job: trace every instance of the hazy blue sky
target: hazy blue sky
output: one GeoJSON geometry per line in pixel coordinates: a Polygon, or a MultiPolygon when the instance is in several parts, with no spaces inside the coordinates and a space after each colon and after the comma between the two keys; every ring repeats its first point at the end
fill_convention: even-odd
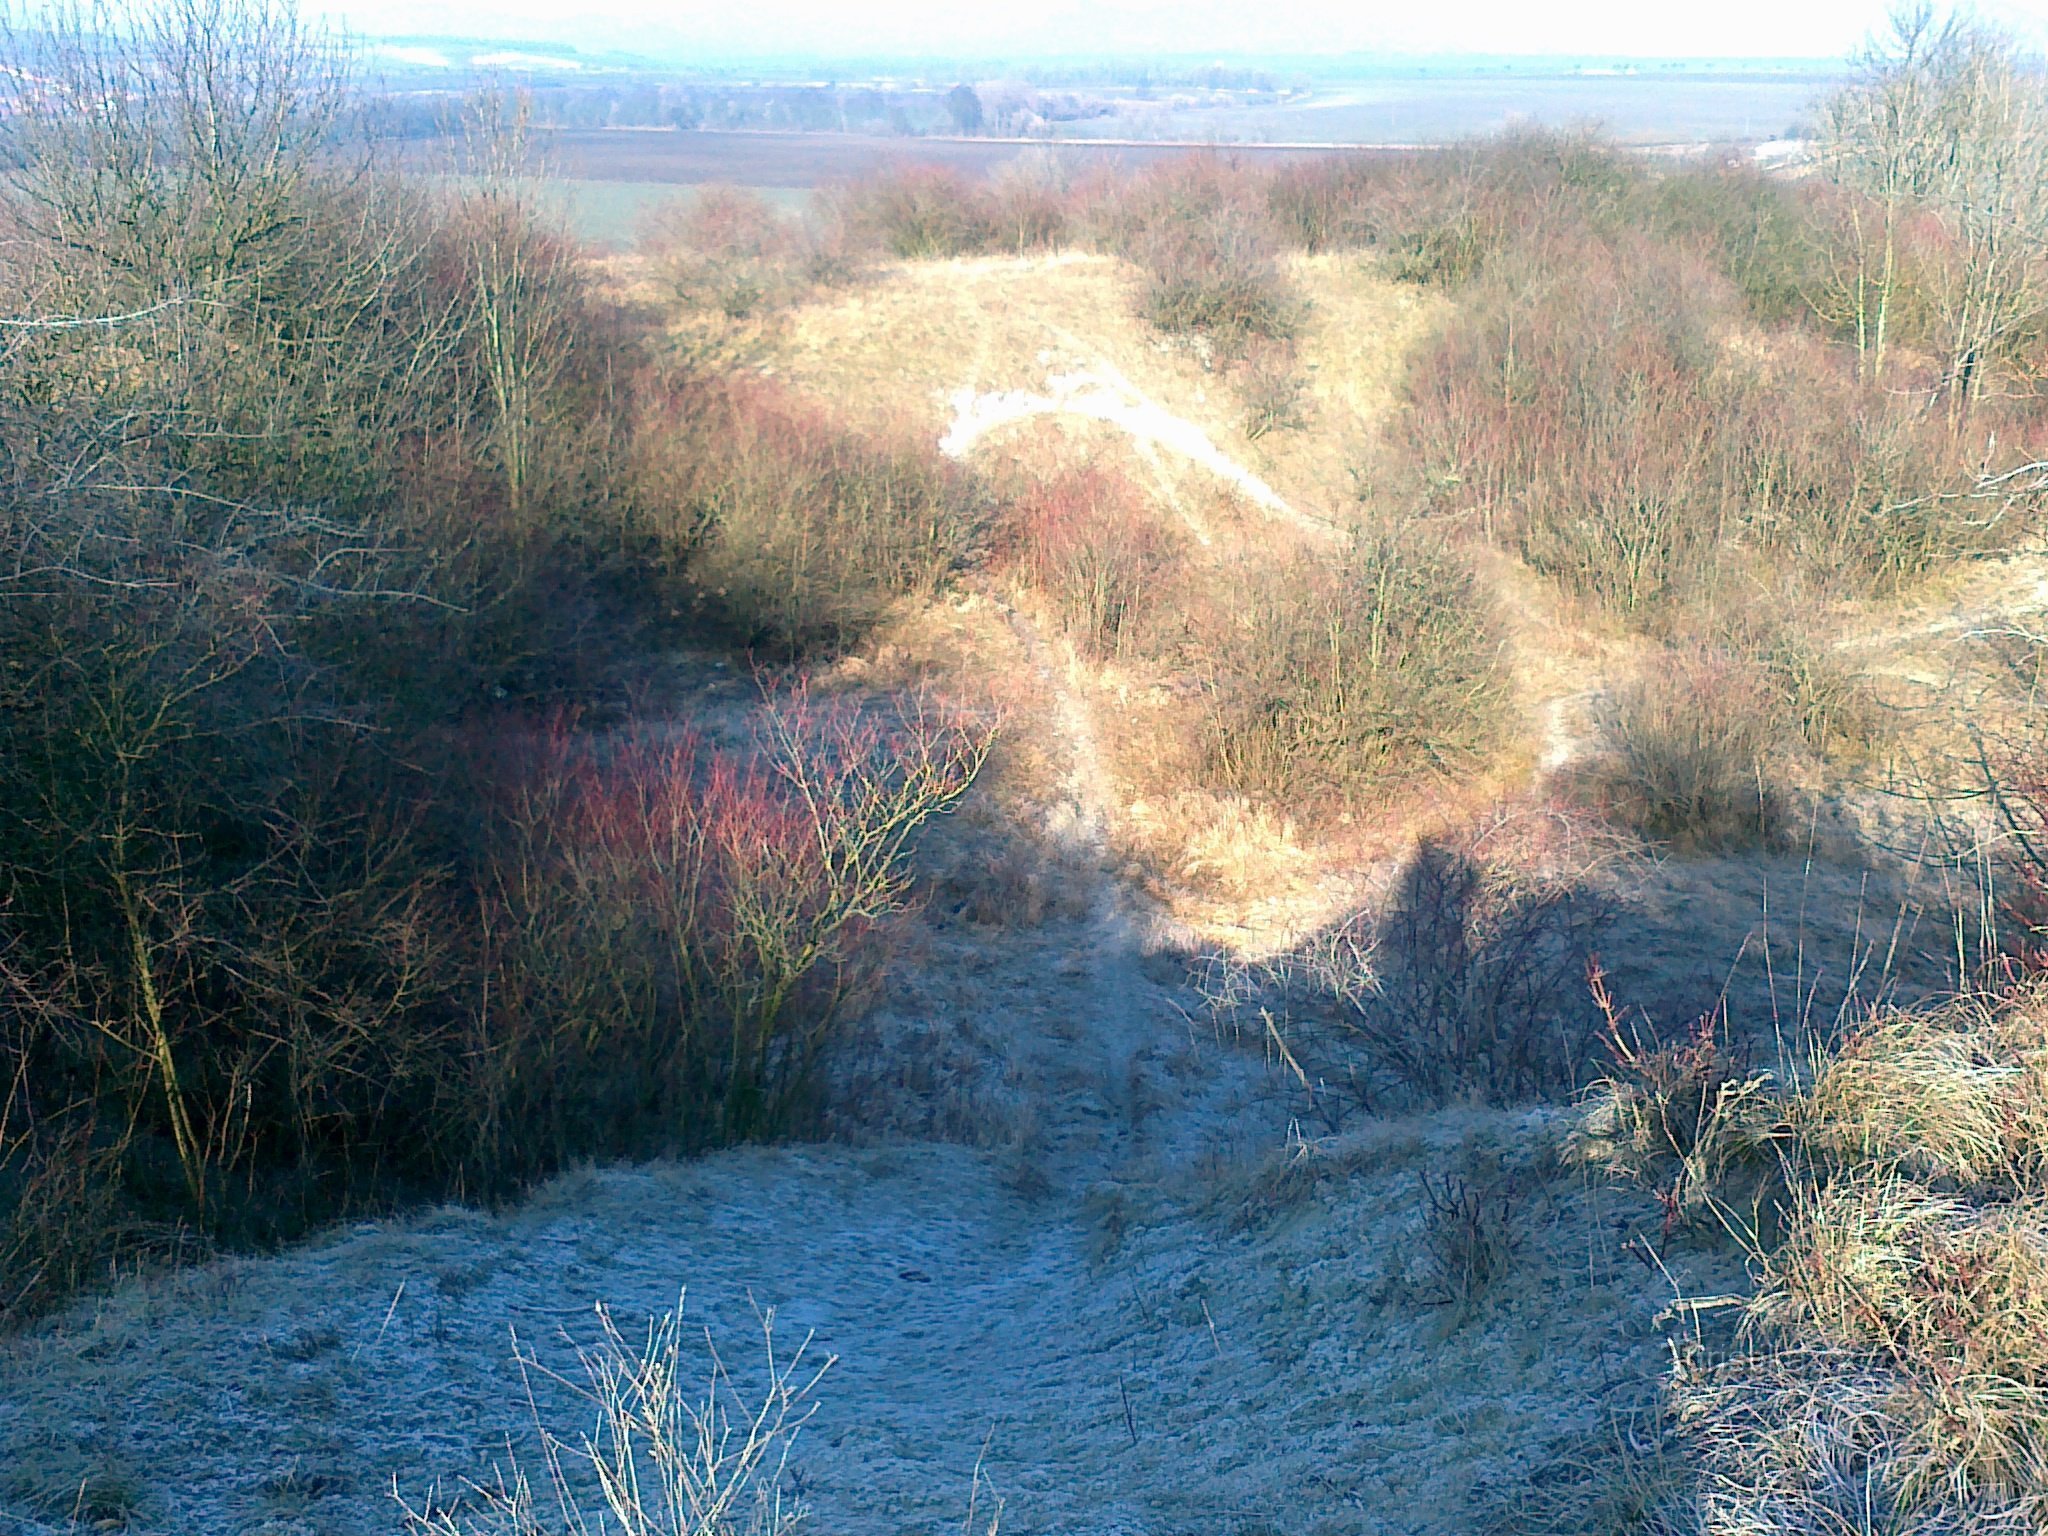
{"type": "MultiPolygon", "coordinates": [[[[314,6],[359,31],[382,33],[460,33],[621,47],[681,45],[724,54],[1011,54],[1282,53],[1380,51],[1779,57],[1837,57],[1852,48],[1884,15],[1887,0],[1277,0],[1010,0],[498,0],[313,0],[314,6]]],[[[2048,42],[2048,0],[1982,0],[1978,9],[2048,42]]]]}

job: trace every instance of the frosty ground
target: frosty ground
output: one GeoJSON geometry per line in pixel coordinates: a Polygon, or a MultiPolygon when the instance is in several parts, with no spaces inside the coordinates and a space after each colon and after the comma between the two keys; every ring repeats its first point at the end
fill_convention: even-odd
{"type": "MultiPolygon", "coordinates": [[[[454,1208],[353,1226],[273,1257],[229,1258],[120,1285],[0,1345],[0,1532],[40,1533],[114,1520],[142,1532],[352,1536],[398,1529],[400,1508],[534,1457],[537,1424],[574,1436],[589,1408],[520,1353],[570,1376],[605,1303],[629,1337],[679,1302],[742,1383],[760,1369],[762,1319],[772,1313],[776,1345],[834,1359],[790,1463],[789,1490],[833,1536],[954,1531],[997,1496],[1004,1533],[1279,1536],[1517,1530],[1529,1501],[1592,1493],[1684,1335],[1669,1302],[1737,1287],[1735,1259],[1696,1253],[1674,1274],[1628,1239],[1646,1212],[1560,1164],[1567,1110],[1455,1108],[1411,1119],[1326,1118],[1284,1067],[1207,1015],[1189,975],[1224,927],[1241,946],[1274,950],[1367,899],[1385,863],[1300,877],[1285,827],[1233,828],[1234,887],[1171,912],[1126,871],[1138,833],[1201,852],[1185,801],[1140,805],[1096,735],[1122,700],[999,596],[969,592],[924,620],[970,636],[980,669],[1030,695],[1012,730],[1048,763],[1036,835],[1054,850],[1052,916],[995,933],[934,907],[856,1045],[837,1064],[833,1137],[816,1144],[731,1150],[688,1163],[573,1171],[500,1213],[454,1208]],[[1469,1304],[1447,1295],[1432,1262],[1424,1176],[1480,1182],[1512,1204],[1519,1245],[1506,1280],[1469,1304]]],[[[1114,436],[1204,547],[1318,537],[1422,307],[1409,293],[1305,261],[1320,307],[1303,347],[1330,430],[1256,448],[1238,437],[1194,362],[1143,341],[1106,261],[930,263],[798,316],[772,364],[799,385],[855,403],[888,378],[952,452],[983,453],[1058,416],[1114,436]]],[[[1850,866],[1757,857],[1687,861],[1640,872],[1606,956],[1618,992],[1669,1024],[1717,1001],[1764,1029],[1780,999],[1825,1011],[1872,958],[1910,978],[1915,901],[1850,866]]],[[[1585,752],[1619,641],[1567,634],[1551,608],[1516,588],[1515,663],[1538,751],[1517,771],[1542,786],[1585,752]]],[[[1985,606],[1963,591],[1888,653],[1940,683],[1939,639],[1982,623],[1985,606]]]]}

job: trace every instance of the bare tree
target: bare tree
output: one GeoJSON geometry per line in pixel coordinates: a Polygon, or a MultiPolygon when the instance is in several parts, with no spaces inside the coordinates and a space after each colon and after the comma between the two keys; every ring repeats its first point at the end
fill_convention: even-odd
{"type": "Polygon", "coordinates": [[[53,9],[29,28],[17,22],[6,41],[12,67],[0,79],[11,141],[20,167],[12,185],[24,225],[53,249],[85,260],[67,268],[78,281],[110,271],[189,299],[218,298],[224,284],[247,285],[272,272],[342,110],[343,75],[336,52],[302,26],[294,12],[256,0],[165,0],[133,14],[96,2],[53,9]]]}
{"type": "Polygon", "coordinates": [[[1848,210],[1847,271],[1831,304],[1853,327],[1866,377],[1882,380],[1897,336],[1911,224],[1930,214],[1939,220],[1949,247],[1924,295],[1951,419],[1958,423],[2014,361],[2013,350],[2048,310],[2048,80],[2010,36],[1956,14],[1939,17],[1928,0],[1895,11],[1886,34],[1871,44],[1859,61],[1859,79],[1829,102],[1824,118],[1822,163],[1828,177],[1862,199],[1848,210]]]}
{"type": "Polygon", "coordinates": [[[0,825],[0,945],[18,960],[0,983],[0,1066],[13,1081],[1,1120],[34,1088],[46,1106],[34,1141],[0,1146],[0,1183],[65,1145],[77,1114],[160,1135],[177,1161],[193,1218],[210,1218],[229,1169],[246,1166],[258,1145],[325,1135],[354,1083],[390,1084],[410,1036],[386,1025],[425,983],[407,873],[372,868],[362,804],[320,803],[370,721],[303,637],[343,608],[362,613],[393,597],[440,605],[462,594],[435,569],[445,553],[409,548],[398,472],[411,444],[464,429],[467,298],[438,273],[437,219],[349,133],[343,57],[286,8],[260,0],[159,0],[133,12],[76,5],[0,30],[0,221],[0,825]]]}
{"type": "Polygon", "coordinates": [[[477,350],[493,413],[495,451],[514,515],[524,512],[536,470],[536,445],[546,426],[544,404],[566,365],[569,335],[577,317],[573,285],[563,280],[570,257],[568,246],[538,204],[532,161],[529,99],[491,89],[469,103],[463,125],[470,191],[461,225],[464,263],[471,282],[477,350]]]}

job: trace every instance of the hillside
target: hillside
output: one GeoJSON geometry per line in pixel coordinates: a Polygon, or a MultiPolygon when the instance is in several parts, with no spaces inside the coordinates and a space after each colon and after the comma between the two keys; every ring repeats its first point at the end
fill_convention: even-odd
{"type": "Polygon", "coordinates": [[[0,1531],[791,1536],[792,1531],[1725,1536],[2015,1531],[2048,1509],[2048,748],[2039,713],[2048,593],[2048,174],[2037,66],[1996,31],[1913,17],[1828,104],[1812,160],[1779,175],[1741,158],[1645,156],[1576,132],[1389,155],[887,167],[793,204],[724,186],[654,209],[628,252],[580,246],[533,167],[530,102],[474,98],[462,175],[421,177],[361,123],[327,42],[285,10],[153,10],[140,42],[61,19],[0,77],[8,325],[0,352],[0,1485],[0,1531]]]}
{"type": "MultiPolygon", "coordinates": [[[[565,1370],[606,1303],[629,1335],[680,1297],[745,1380],[758,1313],[773,1312],[778,1340],[833,1356],[791,1482],[824,1530],[950,1530],[984,1479],[1011,1531],[1157,1531],[1218,1518],[1256,1531],[1465,1531],[1533,1496],[1532,1473],[1598,1482],[1616,1409],[1645,1412],[1666,1347],[1655,1323],[1674,1292],[1714,1294],[1740,1282],[1729,1255],[1693,1254],[1660,1276],[1623,1242],[1646,1208],[1560,1165],[1561,1114],[1467,1108],[1373,1121],[1326,1103],[1197,993],[1192,972],[1206,955],[1272,956],[1389,890],[1416,829],[1478,803],[1484,784],[1387,807],[1353,825],[1304,827],[1194,786],[1149,783],[1127,737],[1154,684],[1078,654],[1027,600],[984,590],[901,615],[830,676],[855,689],[913,676],[1000,695],[1016,757],[933,852],[943,869],[920,946],[900,960],[842,1073],[840,1145],[730,1151],[683,1164],[570,1173],[498,1216],[458,1209],[354,1226],[276,1259],[227,1259],[135,1285],[58,1317],[6,1346],[3,1440],[17,1509],[106,1511],[141,1529],[388,1530],[393,1480],[412,1499],[486,1468],[542,1420],[575,1423],[574,1400],[517,1365],[518,1350],[565,1370]],[[1444,1177],[1471,1181],[1513,1212],[1512,1277],[1467,1303],[1421,1191],[1444,1177]],[[1034,862],[989,892],[972,862],[994,838],[1026,838],[1034,862]]],[[[1160,347],[1129,314],[1127,270],[1099,257],[1038,257],[909,264],[780,317],[766,333],[726,339],[761,373],[982,462],[1087,453],[1129,475],[1217,571],[1330,542],[1356,504],[1346,473],[1380,436],[1430,305],[1413,291],[1327,258],[1295,264],[1314,316],[1301,339],[1308,427],[1249,441],[1227,389],[1186,349],[1160,347]]],[[[1750,1018],[1772,1007],[1774,966],[1830,999],[1885,945],[1895,987],[1937,980],[1942,936],[1930,895],[1884,862],[1792,854],[1622,863],[1605,877],[1622,910],[1603,942],[1617,986],[1677,1019],[1726,997],[1750,1018]]],[[[1499,566],[1521,725],[1494,787],[1536,809],[1583,753],[1586,701],[1613,687],[1630,649],[1534,600],[1527,579],[1499,566]]],[[[1943,634],[2028,605],[2021,564],[1978,572],[1952,598],[1844,638],[1931,687],[1943,634]]]]}

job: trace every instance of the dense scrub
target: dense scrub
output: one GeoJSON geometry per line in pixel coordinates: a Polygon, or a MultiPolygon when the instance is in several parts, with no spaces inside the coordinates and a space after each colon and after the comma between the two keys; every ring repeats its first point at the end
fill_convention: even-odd
{"type": "Polygon", "coordinates": [[[991,517],[987,491],[971,474],[904,429],[886,437],[855,432],[764,381],[686,377],[643,392],[639,527],[657,560],[676,573],[684,597],[741,645],[786,659],[841,651],[868,632],[894,601],[929,596],[983,550],[991,517]]]}
{"type": "Polygon", "coordinates": [[[1216,783],[1282,804],[1308,804],[1327,796],[1351,797],[1400,776],[1453,775],[1481,764],[1502,738],[1507,684],[1495,621],[1477,584],[1452,550],[1428,536],[1376,531],[1359,534],[1333,561],[1306,553],[1249,576],[1237,601],[1205,615],[1195,642],[1210,692],[1200,729],[1203,772],[1216,783]]]}
{"type": "Polygon", "coordinates": [[[2011,539],[2032,508],[2010,509],[1988,476],[2015,461],[2010,424],[1987,416],[1961,437],[1911,396],[1857,382],[1851,362],[1805,332],[1752,333],[1737,289],[1702,256],[1629,233],[1607,238],[1585,230],[1501,259],[1418,370],[1413,425],[1418,466],[1436,506],[1473,515],[1532,565],[1581,597],[1632,622],[1673,627],[1673,610],[1713,605],[1744,589],[1785,579],[1853,596],[1894,591],[1940,564],[2011,539]]]}
{"type": "Polygon", "coordinates": [[[1007,562],[1046,596],[1064,628],[1082,651],[1101,657],[1115,656],[1151,637],[1143,633],[1145,621],[1174,577],[1175,543],[1148,508],[1144,494],[1124,474],[1096,465],[1084,465],[1023,488],[1009,509],[999,551],[1007,562]]]}
{"type": "MultiPolygon", "coordinates": [[[[910,168],[840,192],[855,227],[899,256],[1090,245],[1131,262],[1137,311],[1164,333],[1198,338],[1225,362],[1287,340],[1304,313],[1285,252],[1357,251],[1396,278],[1456,295],[1436,341],[1414,361],[1406,439],[1412,492],[1438,513],[1469,520],[1586,603],[1650,631],[1683,632],[1766,591],[1881,597],[1969,554],[2011,546],[2039,514],[2040,476],[2008,478],[2041,459],[2048,439],[2040,397],[2048,290],[2048,196],[2031,192],[2041,136],[1992,43],[1957,35],[1872,78],[1917,104],[1881,144],[1850,93],[1837,108],[1818,177],[1793,182],[1710,160],[1658,168],[1586,137],[1533,134],[1444,151],[1308,158],[1264,169],[1213,155],[1164,164],[1120,182],[1020,178],[997,189],[910,168]],[[1027,215],[1004,218],[995,209],[1028,185],[1027,215]]],[[[1299,386],[1271,352],[1247,387],[1252,435],[1288,423],[1299,386]]]]}
{"type": "Polygon", "coordinates": [[[491,1191],[570,1156],[701,1143],[785,1124],[841,1000],[857,992],[902,892],[904,839],[973,778],[982,738],[927,713],[859,719],[783,705],[755,753],[600,738],[535,724],[607,702],[605,652],[628,655],[676,632],[676,582],[716,585],[738,638],[792,650],[840,642],[894,593],[930,589],[957,553],[954,481],[923,457],[738,404],[785,436],[777,459],[722,459],[734,495],[714,507],[688,493],[619,397],[642,367],[632,331],[591,292],[580,255],[530,198],[514,110],[481,102],[459,193],[389,174],[351,133],[331,49],[279,10],[195,0],[145,13],[133,40],[111,40],[76,18],[11,39],[4,210],[10,318],[0,378],[0,843],[0,1315],[40,1303],[139,1251],[270,1237],[408,1192],[491,1191]],[[822,567],[791,518],[816,494],[838,518],[822,567]]]}

